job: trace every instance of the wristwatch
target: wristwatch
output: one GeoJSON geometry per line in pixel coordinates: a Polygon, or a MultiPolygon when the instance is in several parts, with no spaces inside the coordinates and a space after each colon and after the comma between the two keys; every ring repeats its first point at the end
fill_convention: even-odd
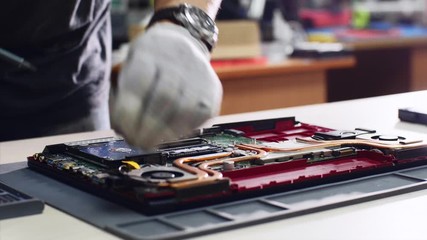
{"type": "Polygon", "coordinates": [[[148,28],[158,21],[167,20],[186,28],[193,37],[205,44],[209,51],[213,51],[212,50],[216,43],[218,38],[218,29],[214,21],[210,18],[208,14],[201,9],[187,4],[182,4],[175,7],[160,9],[159,11],[155,12],[148,25],[148,28]]]}

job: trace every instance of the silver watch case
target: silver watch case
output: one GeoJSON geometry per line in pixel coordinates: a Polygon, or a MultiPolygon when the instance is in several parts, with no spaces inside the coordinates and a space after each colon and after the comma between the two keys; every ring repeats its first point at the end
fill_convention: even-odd
{"type": "Polygon", "coordinates": [[[209,15],[202,10],[196,7],[191,6],[187,4],[184,4],[180,6],[183,9],[174,13],[176,20],[180,22],[190,33],[192,36],[208,45],[208,49],[210,52],[215,45],[218,39],[218,29],[215,23],[209,16],[209,15]]]}

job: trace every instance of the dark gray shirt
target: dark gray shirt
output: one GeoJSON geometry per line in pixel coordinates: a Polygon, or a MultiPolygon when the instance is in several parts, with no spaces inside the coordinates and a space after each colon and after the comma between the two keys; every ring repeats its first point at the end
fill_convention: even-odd
{"type": "Polygon", "coordinates": [[[90,111],[108,101],[111,38],[109,12],[109,0],[15,0],[4,2],[0,8],[0,47],[10,51],[24,58],[38,68],[36,73],[19,70],[0,61],[0,141],[40,136],[50,128],[58,124],[69,123],[88,115],[90,111]]]}

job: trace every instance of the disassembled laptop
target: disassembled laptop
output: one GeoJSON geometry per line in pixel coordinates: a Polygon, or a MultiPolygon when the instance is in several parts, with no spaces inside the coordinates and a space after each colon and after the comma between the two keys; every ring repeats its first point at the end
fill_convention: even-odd
{"type": "Polygon", "coordinates": [[[427,144],[422,140],[378,133],[374,130],[358,128],[350,131],[343,131],[297,122],[294,117],[222,124],[200,130],[191,137],[160,145],[155,152],[145,152],[130,145],[120,138],[108,138],[74,142],[46,146],[42,153],[37,153],[27,159],[29,167],[89,192],[93,193],[146,213],[165,212],[252,197],[270,193],[287,191],[360,177],[410,167],[427,163],[427,144]]]}

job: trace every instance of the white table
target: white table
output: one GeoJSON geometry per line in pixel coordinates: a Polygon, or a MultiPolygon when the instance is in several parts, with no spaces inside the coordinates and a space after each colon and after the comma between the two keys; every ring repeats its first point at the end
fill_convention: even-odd
{"type": "MultiPolygon", "coordinates": [[[[301,239],[427,239],[427,228],[425,224],[427,213],[427,189],[402,195],[297,217],[204,236],[197,239],[301,239]]],[[[215,123],[293,116],[300,121],[337,129],[352,129],[359,127],[375,129],[383,133],[389,133],[427,138],[427,126],[400,122],[397,116],[397,109],[401,107],[426,105],[427,99],[427,91],[422,91],[365,99],[289,108],[241,114],[222,116],[212,120],[208,125],[215,123]]],[[[51,207],[47,206],[42,214],[0,221],[0,240],[19,239],[45,240],[68,239],[116,239],[116,237],[51,207]]],[[[109,136],[114,135],[112,131],[75,134],[0,143],[0,164],[24,161],[27,156],[42,150],[45,145],[54,143],[109,136]]]]}

